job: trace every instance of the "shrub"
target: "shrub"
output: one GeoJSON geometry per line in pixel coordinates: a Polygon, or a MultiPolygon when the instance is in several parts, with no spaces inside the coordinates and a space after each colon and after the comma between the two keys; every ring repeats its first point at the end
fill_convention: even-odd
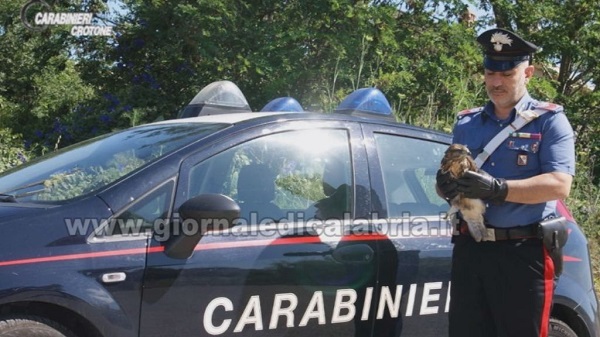
{"type": "Polygon", "coordinates": [[[11,168],[26,162],[31,155],[29,151],[25,149],[24,143],[20,134],[14,134],[10,129],[4,128],[0,128],[0,172],[4,171],[11,168]]]}

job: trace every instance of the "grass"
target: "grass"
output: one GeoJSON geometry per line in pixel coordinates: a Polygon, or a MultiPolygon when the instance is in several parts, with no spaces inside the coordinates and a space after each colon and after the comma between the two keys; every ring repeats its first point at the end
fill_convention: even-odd
{"type": "Polygon", "coordinates": [[[594,284],[595,291],[597,295],[600,295],[600,238],[596,238],[592,239],[589,239],[589,243],[591,259],[594,284]]]}
{"type": "Polygon", "coordinates": [[[574,178],[570,195],[567,201],[567,205],[588,239],[594,284],[596,294],[600,296],[600,231],[598,227],[600,220],[600,187],[594,178],[593,172],[594,162],[580,157],[577,163],[577,172],[574,178]]]}

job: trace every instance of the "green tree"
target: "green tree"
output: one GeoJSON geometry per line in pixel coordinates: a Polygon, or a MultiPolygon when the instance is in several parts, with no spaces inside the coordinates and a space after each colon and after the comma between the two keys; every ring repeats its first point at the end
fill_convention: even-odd
{"type": "MultiPolygon", "coordinates": [[[[528,0],[524,1],[504,0],[483,0],[478,3],[481,8],[492,11],[492,16],[497,26],[514,30],[525,38],[543,47],[542,51],[535,55],[535,63],[542,75],[541,79],[536,80],[534,88],[537,97],[554,101],[565,106],[566,112],[576,132],[577,169],[570,198],[567,201],[578,222],[591,240],[592,253],[597,257],[593,259],[595,267],[595,277],[598,285],[600,268],[597,256],[600,256],[600,233],[597,229],[597,224],[600,217],[600,201],[597,197],[599,191],[600,171],[600,164],[598,160],[600,152],[600,140],[597,136],[600,126],[600,93],[597,85],[600,81],[600,68],[597,63],[600,56],[600,7],[596,0],[541,1],[528,0]]],[[[494,23],[493,19],[487,23],[494,23]]]]}
{"type": "Polygon", "coordinates": [[[145,120],[173,117],[177,110],[187,103],[200,88],[214,80],[227,79],[236,83],[246,95],[254,110],[260,109],[268,100],[279,96],[290,95],[299,99],[308,109],[330,111],[349,91],[366,86],[378,86],[388,94],[395,105],[413,112],[429,104],[433,110],[440,108],[453,109],[465,101],[464,95],[455,100],[450,93],[462,80],[470,78],[463,65],[473,68],[478,64],[473,58],[476,49],[471,39],[474,31],[457,23],[457,18],[464,6],[461,2],[422,1],[420,6],[407,7],[398,2],[369,3],[362,1],[333,0],[239,2],[207,1],[187,1],[173,4],[132,0],[127,2],[131,12],[120,22],[116,48],[108,55],[117,64],[111,76],[105,80],[120,93],[113,92],[121,101],[146,111],[145,120]],[[435,16],[443,3],[445,7],[444,15],[435,16]],[[401,101],[403,97],[410,97],[410,101],[401,101]],[[437,96],[432,104],[431,93],[437,96]]]}
{"type": "MultiPolygon", "coordinates": [[[[76,46],[79,42],[77,38],[70,35],[69,28],[64,26],[50,26],[41,31],[32,31],[26,28],[21,20],[20,12],[26,2],[18,0],[8,0],[0,3],[0,50],[4,51],[0,55],[0,125],[23,137],[30,142],[38,143],[51,148],[90,137],[89,130],[77,130],[78,124],[82,119],[80,107],[95,96],[96,92],[95,88],[83,80],[79,67],[81,55],[76,54],[76,46]]],[[[82,11],[70,2],[57,2],[54,6],[55,11],[82,11]]]]}

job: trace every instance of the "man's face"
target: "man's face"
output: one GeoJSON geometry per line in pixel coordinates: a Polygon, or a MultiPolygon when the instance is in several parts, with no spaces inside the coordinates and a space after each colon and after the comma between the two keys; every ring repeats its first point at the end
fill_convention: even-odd
{"type": "Polygon", "coordinates": [[[526,84],[533,75],[534,67],[527,64],[527,62],[523,62],[514,68],[506,71],[500,71],[498,72],[486,69],[484,75],[486,90],[490,99],[497,107],[504,108],[511,108],[515,106],[518,101],[522,98],[526,91],[526,84]]]}

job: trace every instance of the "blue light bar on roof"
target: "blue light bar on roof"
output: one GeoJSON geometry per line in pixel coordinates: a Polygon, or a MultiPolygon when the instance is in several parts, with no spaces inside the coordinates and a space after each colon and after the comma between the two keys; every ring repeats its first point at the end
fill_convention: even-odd
{"type": "Polygon", "coordinates": [[[392,112],[391,106],[381,91],[375,88],[362,88],[356,90],[346,97],[333,112],[345,114],[383,118],[389,120],[395,121],[395,118],[392,112]]]}
{"type": "Polygon", "coordinates": [[[211,115],[238,112],[252,112],[245,97],[241,91],[233,82],[224,80],[213,82],[203,88],[181,112],[179,118],[193,117],[205,115],[211,115]]]}
{"type": "Polygon", "coordinates": [[[279,112],[277,111],[286,112],[304,112],[303,108],[297,100],[291,97],[280,97],[272,100],[263,107],[260,111],[263,112],[279,112]]]}

